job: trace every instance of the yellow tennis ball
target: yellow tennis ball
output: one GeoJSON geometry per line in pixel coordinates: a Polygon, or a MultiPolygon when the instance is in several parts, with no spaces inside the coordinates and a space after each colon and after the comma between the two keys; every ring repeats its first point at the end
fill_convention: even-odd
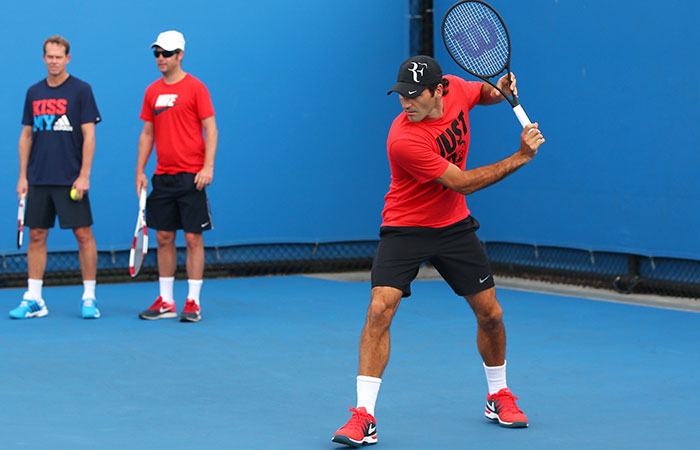
{"type": "Polygon", "coordinates": [[[74,187],[70,192],[70,198],[75,201],[81,200],[77,193],[77,191],[74,187]]]}

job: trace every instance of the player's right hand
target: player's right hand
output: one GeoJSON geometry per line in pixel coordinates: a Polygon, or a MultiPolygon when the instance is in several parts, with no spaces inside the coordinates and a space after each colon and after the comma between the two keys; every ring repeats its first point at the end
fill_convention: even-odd
{"type": "Polygon", "coordinates": [[[26,177],[20,177],[18,181],[17,187],[16,191],[17,189],[18,200],[20,200],[23,194],[26,194],[28,190],[28,182],[26,177]]]}
{"type": "Polygon", "coordinates": [[[540,145],[545,142],[545,140],[541,132],[538,128],[538,123],[533,123],[524,127],[521,137],[520,153],[530,159],[534,158],[540,145]]]}
{"type": "Polygon", "coordinates": [[[147,189],[148,185],[148,179],[144,172],[140,172],[142,173],[137,173],[136,178],[136,192],[138,197],[141,197],[140,196],[142,189],[147,189]]]}

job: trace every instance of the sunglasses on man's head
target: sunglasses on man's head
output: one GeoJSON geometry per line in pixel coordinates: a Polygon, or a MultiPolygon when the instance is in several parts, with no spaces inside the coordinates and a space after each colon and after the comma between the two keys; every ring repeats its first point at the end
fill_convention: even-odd
{"type": "Polygon", "coordinates": [[[154,50],[154,54],[155,58],[159,58],[157,57],[162,56],[165,58],[169,58],[178,53],[179,53],[179,50],[170,51],[162,50],[154,50]]]}

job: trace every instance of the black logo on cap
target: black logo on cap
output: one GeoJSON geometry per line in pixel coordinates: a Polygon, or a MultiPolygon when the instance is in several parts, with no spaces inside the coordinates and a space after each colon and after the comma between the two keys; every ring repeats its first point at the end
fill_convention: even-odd
{"type": "Polygon", "coordinates": [[[422,77],[424,76],[424,70],[428,67],[427,63],[412,62],[413,67],[408,68],[407,70],[413,73],[413,78],[414,82],[418,83],[420,82],[419,75],[422,77]]]}

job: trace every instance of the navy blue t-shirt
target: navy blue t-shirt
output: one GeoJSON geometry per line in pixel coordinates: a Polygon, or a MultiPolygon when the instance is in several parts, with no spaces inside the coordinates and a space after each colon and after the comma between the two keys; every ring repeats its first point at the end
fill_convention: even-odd
{"type": "Polygon", "coordinates": [[[101,119],[90,85],[70,75],[60,86],[50,87],[44,79],[28,89],[25,102],[22,124],[33,127],[32,145],[28,163],[27,176],[29,185],[71,185],[79,175],[82,163],[82,153],[83,137],[81,125],[87,123],[99,123],[101,119]]]}

